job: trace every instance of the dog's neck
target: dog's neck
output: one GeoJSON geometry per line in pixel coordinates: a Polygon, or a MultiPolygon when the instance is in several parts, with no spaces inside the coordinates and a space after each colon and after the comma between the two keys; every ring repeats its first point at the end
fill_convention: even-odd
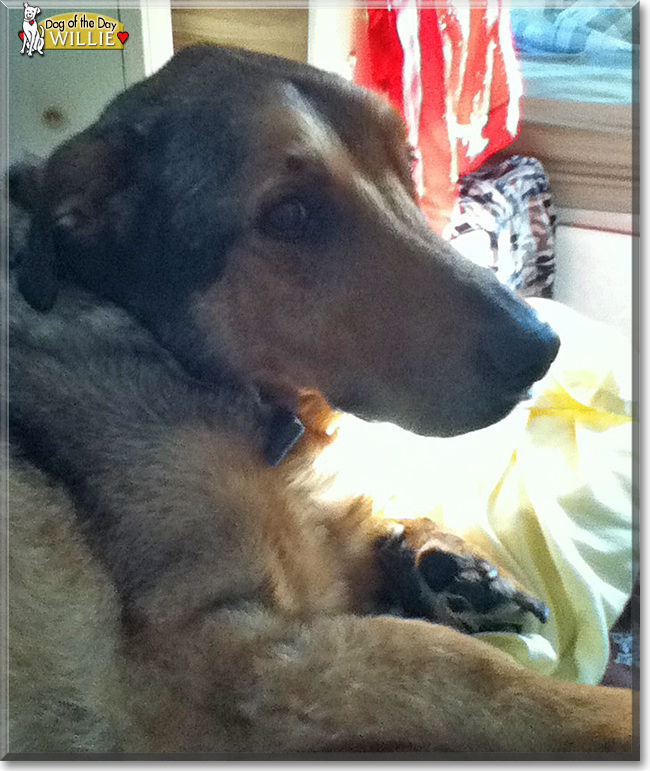
{"type": "MultiPolygon", "coordinates": [[[[258,431],[261,431],[260,448],[264,461],[271,466],[276,466],[284,460],[303,434],[306,428],[290,406],[279,403],[268,395],[260,396],[256,389],[251,389],[232,375],[213,353],[209,353],[202,337],[177,307],[173,311],[170,305],[162,304],[160,314],[150,314],[137,307],[128,307],[129,303],[118,297],[101,297],[100,287],[78,287],[81,291],[90,291],[100,301],[115,303],[141,322],[186,373],[200,381],[218,389],[248,395],[245,399],[258,405],[258,431]]],[[[30,217],[17,207],[12,207],[13,218],[10,233],[10,264],[16,268],[28,246],[27,242],[30,217]]],[[[64,279],[63,284],[76,284],[64,279]]]]}
{"type": "Polygon", "coordinates": [[[284,460],[304,432],[305,428],[303,423],[290,406],[279,402],[268,395],[260,396],[257,390],[239,381],[220,360],[213,350],[209,352],[201,335],[197,333],[195,328],[181,317],[176,317],[171,324],[167,323],[158,324],[145,321],[145,325],[154,332],[163,345],[186,371],[200,381],[228,388],[234,388],[243,392],[254,393],[254,398],[260,402],[266,415],[262,418],[264,437],[262,441],[262,451],[265,462],[271,466],[276,466],[284,460]]]}

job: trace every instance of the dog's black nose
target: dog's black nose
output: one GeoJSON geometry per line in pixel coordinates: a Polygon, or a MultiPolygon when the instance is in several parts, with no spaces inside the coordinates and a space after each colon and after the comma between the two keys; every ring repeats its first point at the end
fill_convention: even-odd
{"type": "Polygon", "coordinates": [[[507,314],[498,322],[489,326],[489,331],[484,338],[484,352],[487,375],[496,375],[506,387],[514,392],[522,392],[545,375],[558,352],[560,345],[560,338],[549,325],[540,320],[534,310],[525,304],[517,302],[508,308],[507,314]]]}

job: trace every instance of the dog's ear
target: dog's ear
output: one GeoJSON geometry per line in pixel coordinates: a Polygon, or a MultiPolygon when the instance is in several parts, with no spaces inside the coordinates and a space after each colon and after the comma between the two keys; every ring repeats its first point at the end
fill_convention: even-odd
{"type": "Polygon", "coordinates": [[[29,213],[31,221],[26,249],[17,267],[18,285],[25,298],[35,309],[48,310],[54,304],[57,293],[57,278],[62,262],[76,258],[83,265],[86,255],[117,232],[125,230],[130,214],[128,205],[113,205],[115,197],[127,186],[131,161],[143,142],[144,131],[139,127],[131,129],[120,124],[99,128],[94,127],[74,137],[55,151],[48,161],[40,165],[26,163],[13,167],[9,176],[10,200],[29,213]]]}
{"type": "Polygon", "coordinates": [[[119,226],[120,211],[109,204],[115,195],[126,188],[134,171],[135,157],[139,150],[139,140],[143,139],[135,129],[130,130],[120,125],[105,130],[85,132],[76,137],[57,151],[49,161],[45,172],[44,187],[48,192],[51,221],[55,232],[64,242],[73,246],[91,247],[105,237],[109,231],[119,226]]]}
{"type": "Polygon", "coordinates": [[[43,204],[42,191],[43,169],[41,164],[26,162],[13,166],[9,173],[9,193],[11,201],[30,215],[30,225],[26,248],[17,267],[19,289],[31,306],[41,311],[49,310],[54,303],[57,295],[56,258],[51,228],[48,224],[47,207],[43,204]]]}
{"type": "Polygon", "coordinates": [[[33,213],[40,203],[40,191],[43,173],[43,162],[31,156],[27,159],[14,164],[10,167],[8,177],[10,201],[25,211],[33,213]]]}
{"type": "Polygon", "coordinates": [[[18,265],[18,287],[26,300],[34,308],[41,311],[50,310],[55,302],[58,291],[58,285],[56,271],[56,257],[52,231],[42,217],[35,215],[30,228],[27,253],[25,257],[18,265]]]}

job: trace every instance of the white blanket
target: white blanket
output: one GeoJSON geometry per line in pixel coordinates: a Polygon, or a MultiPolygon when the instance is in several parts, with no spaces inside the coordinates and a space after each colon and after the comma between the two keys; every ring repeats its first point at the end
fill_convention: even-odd
{"type": "Polygon", "coordinates": [[[535,387],[534,398],[493,427],[452,439],[423,439],[386,424],[370,425],[346,415],[339,424],[339,439],[321,455],[320,466],[325,472],[343,469],[330,492],[337,497],[357,491],[372,493],[379,513],[398,518],[427,515],[486,551],[497,565],[508,569],[532,595],[548,604],[551,616],[545,625],[533,618],[522,635],[486,633],[482,637],[537,671],[573,681],[595,684],[602,678],[608,659],[608,630],[624,606],[632,588],[634,555],[632,468],[632,345],[617,333],[549,300],[530,300],[561,336],[562,348],[548,375],[535,387]]]}

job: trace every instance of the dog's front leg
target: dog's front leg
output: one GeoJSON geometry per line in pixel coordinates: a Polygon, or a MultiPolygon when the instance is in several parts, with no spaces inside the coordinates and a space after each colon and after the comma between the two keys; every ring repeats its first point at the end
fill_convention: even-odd
{"type": "Polygon", "coordinates": [[[476,639],[427,622],[383,617],[330,616],[300,623],[252,605],[202,616],[170,628],[151,626],[136,636],[130,650],[135,714],[151,751],[204,751],[274,753],[328,751],[530,752],[630,752],[632,748],[632,694],[628,691],[567,684],[523,669],[503,653],[476,639]]]}
{"type": "MultiPolygon", "coordinates": [[[[371,499],[362,497],[351,503],[345,516],[332,516],[330,527],[339,543],[339,548],[358,607],[368,611],[385,610],[406,616],[434,621],[471,633],[486,631],[520,631],[531,614],[544,622],[548,611],[540,601],[527,595],[503,569],[499,569],[472,545],[427,518],[398,520],[373,517],[371,499]]],[[[316,456],[333,441],[336,416],[317,392],[302,394],[299,409],[300,417],[307,430],[302,443],[316,456]]]]}

